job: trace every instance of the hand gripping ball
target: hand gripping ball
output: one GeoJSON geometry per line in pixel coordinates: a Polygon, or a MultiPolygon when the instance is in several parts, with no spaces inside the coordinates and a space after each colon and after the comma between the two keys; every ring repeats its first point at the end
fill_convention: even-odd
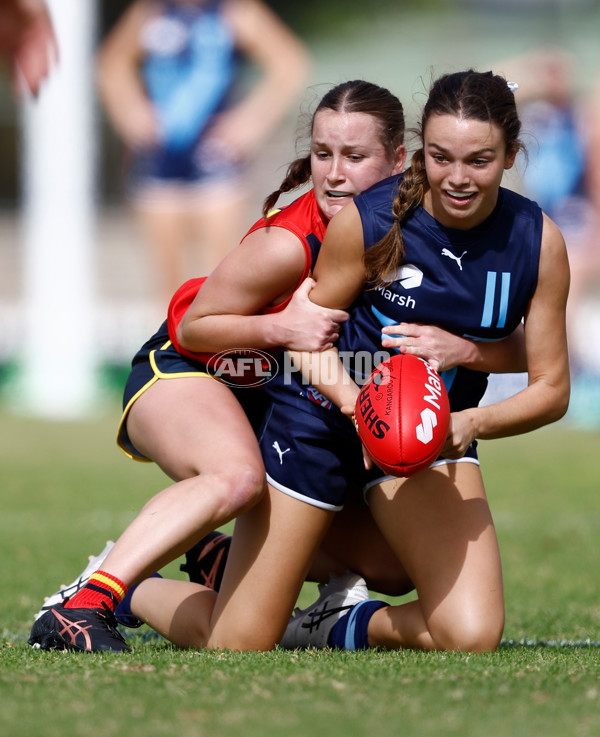
{"type": "Polygon", "coordinates": [[[447,436],[450,419],[449,401],[445,387],[439,375],[429,363],[415,356],[397,354],[383,362],[375,369],[360,391],[355,408],[355,422],[362,442],[375,463],[386,473],[400,477],[411,476],[428,467],[438,456],[447,436]]]}

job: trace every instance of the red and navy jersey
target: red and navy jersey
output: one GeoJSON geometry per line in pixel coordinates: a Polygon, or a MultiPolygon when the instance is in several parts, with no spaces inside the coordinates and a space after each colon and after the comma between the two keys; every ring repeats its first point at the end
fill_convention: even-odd
{"type": "MultiPolygon", "coordinates": [[[[266,218],[260,218],[247,232],[242,241],[251,233],[263,228],[277,227],[285,229],[295,234],[301,242],[305,251],[305,265],[297,283],[298,287],[310,274],[315,264],[326,228],[326,224],[317,205],[314,191],[312,189],[288,205],[273,211],[266,218]]],[[[173,296],[168,309],[168,327],[169,337],[178,352],[193,359],[205,362],[210,359],[213,353],[196,353],[182,348],[177,341],[177,327],[190,306],[207,277],[201,277],[189,280],[182,285],[173,296]]],[[[277,305],[266,307],[261,314],[268,314],[283,310],[291,300],[291,295],[277,305]]]]}
{"type": "MultiPolygon", "coordinates": [[[[317,258],[327,225],[318,207],[313,189],[312,189],[288,205],[270,212],[266,219],[261,217],[249,230],[242,241],[251,233],[264,227],[281,227],[295,234],[303,244],[306,256],[305,268],[302,277],[298,280],[298,285],[311,273],[317,258]]],[[[291,297],[275,308],[269,308],[270,311],[282,309],[291,297]]]]}
{"type": "MultiPolygon", "coordinates": [[[[406,322],[438,325],[448,331],[474,340],[495,341],[504,338],[514,331],[524,316],[537,285],[543,222],[542,211],[536,203],[512,191],[500,188],[496,208],[484,222],[474,228],[465,230],[444,227],[420,206],[411,212],[401,224],[406,257],[385,287],[365,288],[352,307],[349,319],[343,326],[338,347],[350,357],[361,351],[375,354],[381,351],[381,326],[406,322]]],[[[362,221],[365,250],[377,243],[393,225],[392,205],[400,180],[400,175],[384,180],[354,199],[362,221]]],[[[443,374],[453,411],[478,404],[487,384],[487,374],[461,368],[443,374]]],[[[359,384],[363,377],[356,375],[359,384]]]]}

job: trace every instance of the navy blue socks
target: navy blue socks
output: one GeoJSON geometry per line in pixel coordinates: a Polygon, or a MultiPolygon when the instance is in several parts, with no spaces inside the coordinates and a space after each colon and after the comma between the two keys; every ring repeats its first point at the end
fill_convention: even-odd
{"type": "Polygon", "coordinates": [[[368,599],[353,606],[351,610],[337,621],[329,634],[328,645],[335,648],[350,650],[366,649],[369,647],[367,630],[369,621],[375,612],[381,608],[389,606],[386,602],[368,599]]]}
{"type": "MultiPolygon", "coordinates": [[[[120,625],[131,628],[139,628],[144,622],[133,614],[131,610],[131,598],[133,593],[137,587],[142,582],[138,582],[129,588],[126,594],[116,608],[114,613],[117,621],[120,625]]],[[[154,577],[163,578],[159,573],[155,573],[147,578],[154,577]]]]}

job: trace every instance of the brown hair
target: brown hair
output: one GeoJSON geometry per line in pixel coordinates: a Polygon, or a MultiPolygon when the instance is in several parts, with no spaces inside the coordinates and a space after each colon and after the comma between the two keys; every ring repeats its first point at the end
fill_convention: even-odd
{"type": "MultiPolygon", "coordinates": [[[[521,123],[517,113],[514,95],[504,78],[491,72],[479,72],[468,70],[442,76],[433,83],[421,117],[420,125],[417,131],[423,144],[425,126],[432,115],[450,115],[494,123],[503,131],[507,152],[515,152],[523,148],[519,138],[521,123]]],[[[401,223],[408,214],[421,203],[428,186],[425,164],[424,149],[420,148],[412,157],[411,166],[406,170],[393,205],[393,225],[384,238],[364,253],[364,260],[367,280],[379,285],[389,282],[389,274],[394,272],[404,259],[404,247],[401,228],[401,223]]]]}
{"type": "MultiPolygon", "coordinates": [[[[371,115],[380,122],[380,139],[391,158],[397,147],[403,143],[405,125],[403,108],[400,100],[387,89],[362,80],[354,80],[337,85],[326,93],[319,103],[311,119],[310,130],[312,135],[315,117],[319,111],[326,109],[342,113],[362,112],[371,115]]],[[[289,165],[286,175],[279,188],[273,192],[264,200],[262,212],[265,218],[282,194],[292,191],[309,181],[311,177],[311,158],[310,154],[297,159],[289,165]]]]}

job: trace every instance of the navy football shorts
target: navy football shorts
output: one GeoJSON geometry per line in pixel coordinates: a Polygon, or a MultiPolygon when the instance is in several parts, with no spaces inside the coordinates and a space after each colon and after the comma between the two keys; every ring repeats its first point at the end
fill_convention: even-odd
{"type": "Polygon", "coordinates": [[[355,429],[350,420],[326,410],[316,414],[304,411],[295,406],[274,402],[267,411],[264,425],[259,439],[268,482],[274,487],[286,494],[314,506],[333,511],[341,510],[349,490],[361,489],[368,482],[382,476],[382,472],[377,468],[369,472],[365,470],[362,453],[362,447],[355,429]]]}
{"type": "MultiPolygon", "coordinates": [[[[131,371],[125,386],[123,400],[123,412],[117,435],[117,443],[126,455],[135,460],[150,461],[135,448],[128,435],[126,423],[129,412],[135,401],[151,386],[157,381],[189,377],[205,377],[216,380],[206,369],[206,365],[201,361],[196,361],[179,353],[170,341],[166,320],[158,330],[140,349],[133,358],[131,371]]],[[[269,399],[260,388],[238,388],[229,386],[242,406],[256,433],[262,424],[269,399]]],[[[176,413],[177,407],[172,410],[176,413]]]]}
{"type": "Polygon", "coordinates": [[[207,194],[217,185],[226,184],[232,187],[244,180],[245,168],[239,163],[225,156],[213,157],[209,160],[207,155],[197,155],[198,143],[192,148],[177,150],[159,146],[154,148],[137,151],[131,157],[127,180],[127,194],[132,199],[144,198],[148,193],[175,186],[179,193],[185,192],[207,194]]]}
{"type": "MultiPolygon", "coordinates": [[[[267,411],[264,425],[259,440],[269,483],[275,488],[288,495],[317,507],[333,511],[341,510],[348,493],[362,492],[365,499],[368,491],[376,484],[394,478],[375,466],[369,471],[365,470],[361,444],[353,425],[339,414],[324,410],[318,414],[301,410],[296,406],[274,401],[267,411]]],[[[475,442],[461,459],[453,460],[438,458],[431,467],[449,464],[467,462],[478,464],[475,442]]]]}

